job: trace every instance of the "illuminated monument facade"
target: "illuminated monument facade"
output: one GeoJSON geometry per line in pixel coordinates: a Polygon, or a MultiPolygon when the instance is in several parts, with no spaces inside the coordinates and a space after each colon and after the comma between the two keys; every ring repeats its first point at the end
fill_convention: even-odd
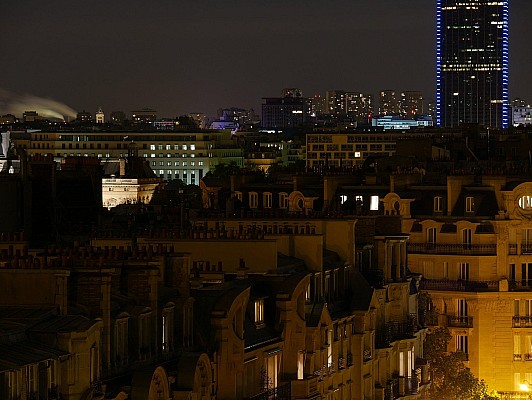
{"type": "Polygon", "coordinates": [[[494,128],[507,128],[509,124],[508,85],[508,47],[509,43],[508,32],[508,0],[437,0],[437,106],[436,121],[438,126],[455,127],[465,123],[475,123],[494,128]]]}

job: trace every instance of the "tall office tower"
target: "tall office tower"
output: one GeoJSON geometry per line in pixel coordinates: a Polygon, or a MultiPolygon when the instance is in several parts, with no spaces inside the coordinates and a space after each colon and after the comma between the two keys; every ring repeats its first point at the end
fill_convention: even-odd
{"type": "Polygon", "coordinates": [[[346,111],[347,115],[354,117],[358,122],[368,122],[373,115],[373,96],[370,94],[366,94],[358,92],[345,92],[346,107],[346,111]]]}
{"type": "Polygon", "coordinates": [[[379,107],[379,115],[395,115],[399,114],[399,109],[395,90],[382,90],[379,94],[379,98],[380,102],[379,107]]]}
{"type": "Polygon", "coordinates": [[[437,0],[437,107],[436,122],[438,126],[455,127],[463,123],[475,123],[494,128],[507,128],[509,123],[508,78],[508,6],[509,0],[437,0]]]}
{"type": "Polygon", "coordinates": [[[401,93],[401,97],[399,106],[400,108],[400,114],[404,117],[409,119],[413,119],[416,115],[420,115],[424,113],[423,101],[423,97],[421,91],[405,91],[401,93]]]}
{"type": "Polygon", "coordinates": [[[346,108],[345,96],[346,92],[342,90],[334,90],[326,92],[326,103],[327,113],[333,115],[346,115],[346,108]]]}

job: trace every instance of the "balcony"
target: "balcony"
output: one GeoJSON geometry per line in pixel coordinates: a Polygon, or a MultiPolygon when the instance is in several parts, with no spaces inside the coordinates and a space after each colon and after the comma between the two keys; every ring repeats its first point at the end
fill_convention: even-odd
{"type": "Polygon", "coordinates": [[[248,398],[248,400],[291,400],[291,383],[286,383],[274,388],[269,388],[265,389],[260,393],[254,396],[248,398]]]}
{"type": "Polygon", "coordinates": [[[521,244],[521,254],[532,254],[532,244],[528,243],[524,244],[521,244]]]}
{"type": "Polygon", "coordinates": [[[392,400],[397,399],[404,396],[414,395],[419,393],[419,380],[415,377],[397,377],[399,378],[394,378],[387,381],[386,386],[384,390],[384,400],[392,400]]]}
{"type": "Polygon", "coordinates": [[[411,315],[407,321],[393,321],[386,323],[382,329],[378,329],[376,335],[376,348],[383,348],[390,347],[391,343],[398,340],[408,339],[414,337],[417,327],[417,323],[416,319],[411,315]]]}
{"type": "Polygon", "coordinates": [[[495,256],[497,253],[497,244],[448,244],[426,243],[408,243],[408,252],[412,254],[428,254],[451,255],[466,255],[489,256],[495,256]]]}
{"type": "Polygon", "coordinates": [[[295,398],[303,398],[305,399],[319,397],[318,388],[318,381],[317,377],[313,376],[309,376],[304,379],[292,380],[291,385],[291,395],[295,398]]]}
{"type": "Polygon", "coordinates": [[[449,316],[451,315],[447,316],[447,323],[448,327],[467,328],[473,328],[473,317],[469,316],[449,316]]]}
{"type": "Polygon", "coordinates": [[[532,280],[511,280],[508,282],[509,286],[509,290],[512,291],[532,291],[532,280]]]}
{"type": "Polygon", "coordinates": [[[512,327],[515,328],[532,328],[532,316],[513,316],[512,319],[512,327]]]}
{"type": "Polygon", "coordinates": [[[495,292],[499,291],[499,281],[479,281],[459,280],[437,279],[423,279],[420,283],[420,289],[425,290],[455,291],[462,292],[495,292]]]}

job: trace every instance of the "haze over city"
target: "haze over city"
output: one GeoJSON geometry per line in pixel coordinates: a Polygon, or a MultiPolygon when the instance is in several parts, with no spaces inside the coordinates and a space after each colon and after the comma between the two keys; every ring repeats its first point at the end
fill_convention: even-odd
{"type": "MultiPolygon", "coordinates": [[[[63,102],[77,111],[84,109],[95,111],[100,105],[106,111],[119,110],[129,111],[143,107],[157,108],[160,116],[172,117],[189,112],[203,112],[212,116],[219,107],[251,107],[260,112],[261,96],[278,96],[282,87],[301,87],[307,96],[333,89],[353,90],[376,94],[380,89],[421,90],[428,101],[435,98],[435,1],[425,0],[241,1],[218,2],[210,1],[150,2],[133,0],[126,2],[93,1],[82,5],[64,0],[50,2],[43,7],[33,2],[7,0],[2,3],[6,18],[0,27],[0,41],[4,55],[0,70],[0,87],[20,95],[31,94],[63,102]]],[[[511,6],[510,51],[510,97],[532,98],[532,54],[528,48],[528,19],[532,12],[532,1],[513,0],[511,6]]]]}

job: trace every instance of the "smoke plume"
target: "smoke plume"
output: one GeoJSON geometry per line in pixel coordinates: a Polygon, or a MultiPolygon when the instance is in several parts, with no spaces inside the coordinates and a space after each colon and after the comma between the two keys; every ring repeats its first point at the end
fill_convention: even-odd
{"type": "Polygon", "coordinates": [[[12,114],[17,117],[21,117],[25,111],[36,111],[39,115],[49,119],[55,119],[64,120],[67,116],[71,119],[76,118],[76,112],[65,104],[57,101],[28,94],[16,94],[0,88],[0,113],[5,114],[12,114]]]}

